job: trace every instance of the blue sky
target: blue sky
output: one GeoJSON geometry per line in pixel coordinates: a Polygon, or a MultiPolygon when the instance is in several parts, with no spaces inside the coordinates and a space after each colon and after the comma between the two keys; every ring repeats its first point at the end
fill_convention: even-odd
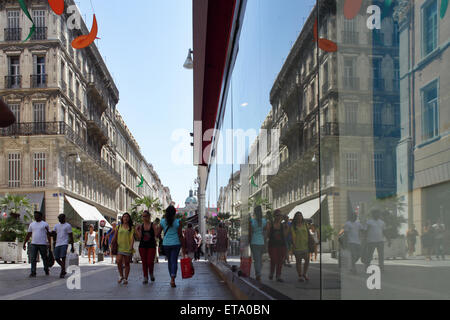
{"type": "MultiPolygon", "coordinates": [[[[99,38],[97,44],[113,77],[120,92],[119,110],[140,146],[143,154],[154,166],[164,185],[169,186],[174,200],[182,206],[196,176],[196,170],[189,155],[189,163],[182,165],[174,164],[171,158],[172,149],[181,142],[172,141],[171,136],[175,130],[184,129],[187,133],[192,131],[193,105],[193,84],[192,71],[182,69],[188,49],[192,47],[192,0],[135,0],[127,2],[120,0],[92,0],[99,27],[99,38]],[[123,3],[133,3],[131,7],[123,3]]],[[[316,0],[281,0],[283,5],[277,0],[249,0],[240,43],[240,49],[233,77],[234,118],[234,128],[248,129],[253,128],[258,129],[270,110],[269,93],[274,81],[316,0]],[[241,107],[242,103],[248,103],[247,107],[241,107]]],[[[217,196],[216,190],[227,183],[232,170],[231,165],[218,165],[218,184],[215,177],[211,177],[209,188],[215,191],[207,195],[213,205],[217,196]]],[[[91,24],[93,11],[89,0],[78,0],[78,5],[89,28],[91,24]]],[[[227,109],[224,128],[231,128],[231,108],[227,109]]],[[[233,169],[238,170],[238,163],[233,169]]]]}
{"type": "MultiPolygon", "coordinates": [[[[234,129],[254,129],[258,131],[271,108],[269,97],[273,85],[294,43],[298,37],[306,20],[314,6],[317,0],[248,0],[240,41],[239,53],[237,59],[232,78],[233,96],[233,121],[234,129]],[[244,107],[244,103],[249,104],[244,107]]],[[[241,159],[235,159],[234,166],[222,164],[212,168],[206,198],[211,205],[215,204],[221,186],[227,185],[232,172],[238,170],[241,159]]],[[[231,94],[228,99],[228,104],[224,120],[223,129],[231,128],[231,94]]],[[[220,157],[220,150],[217,156],[220,157]]],[[[237,153],[235,149],[235,157],[237,153]]]]}
{"type": "MultiPolygon", "coordinates": [[[[189,157],[191,163],[184,165],[174,164],[171,159],[171,153],[177,142],[171,140],[172,132],[181,128],[192,133],[193,121],[193,75],[191,70],[187,70],[182,67],[187,55],[188,49],[192,47],[192,0],[134,0],[130,1],[116,0],[92,0],[99,28],[99,38],[96,42],[120,92],[119,110],[141,148],[141,152],[154,167],[164,184],[170,188],[173,199],[182,206],[196,177],[196,169],[192,164],[192,156],[189,157]]],[[[90,0],[79,0],[77,2],[87,26],[91,26],[93,13],[90,0]]]]}

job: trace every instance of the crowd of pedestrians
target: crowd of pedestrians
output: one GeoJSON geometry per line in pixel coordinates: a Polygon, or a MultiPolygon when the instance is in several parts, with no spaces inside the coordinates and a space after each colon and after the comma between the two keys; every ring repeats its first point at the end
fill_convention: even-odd
{"type": "Polygon", "coordinates": [[[314,225],[306,222],[301,212],[296,212],[292,221],[286,216],[282,215],[280,210],[274,210],[272,222],[262,217],[262,210],[261,206],[255,207],[253,217],[250,218],[249,224],[250,244],[256,280],[261,282],[262,261],[262,257],[265,252],[268,252],[270,259],[270,266],[269,279],[273,280],[275,275],[276,282],[284,282],[281,276],[283,266],[290,260],[291,253],[295,257],[298,279],[300,282],[309,281],[308,268],[310,260],[314,255],[317,260],[317,247],[319,243],[319,236],[317,230],[314,225]]]}

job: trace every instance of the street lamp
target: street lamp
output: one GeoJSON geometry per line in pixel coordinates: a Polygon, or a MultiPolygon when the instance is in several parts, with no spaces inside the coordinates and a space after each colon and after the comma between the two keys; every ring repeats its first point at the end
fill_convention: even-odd
{"type": "Polygon", "coordinates": [[[189,69],[190,70],[194,68],[193,59],[192,57],[193,51],[190,49],[189,48],[188,55],[185,62],[183,66],[185,69],[189,69]]]}

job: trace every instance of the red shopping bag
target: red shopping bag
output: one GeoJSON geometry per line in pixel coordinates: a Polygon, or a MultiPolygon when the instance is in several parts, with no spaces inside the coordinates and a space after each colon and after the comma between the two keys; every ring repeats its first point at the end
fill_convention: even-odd
{"type": "Polygon", "coordinates": [[[243,277],[249,277],[250,275],[251,270],[252,258],[250,257],[241,257],[240,268],[241,272],[243,277]]]}
{"type": "Polygon", "coordinates": [[[191,278],[194,274],[194,270],[191,258],[183,258],[185,259],[181,259],[181,264],[182,278],[185,279],[191,278]]]}

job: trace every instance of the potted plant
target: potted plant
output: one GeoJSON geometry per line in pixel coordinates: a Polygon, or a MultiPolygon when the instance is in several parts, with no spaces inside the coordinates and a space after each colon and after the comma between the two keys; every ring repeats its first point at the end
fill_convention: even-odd
{"type": "Polygon", "coordinates": [[[0,199],[0,206],[2,214],[2,217],[0,221],[0,260],[15,262],[22,262],[22,249],[24,240],[27,232],[25,222],[31,222],[31,215],[32,207],[28,199],[24,196],[7,194],[4,198],[0,199]],[[21,219],[21,212],[25,212],[23,218],[23,222],[21,219]]]}

